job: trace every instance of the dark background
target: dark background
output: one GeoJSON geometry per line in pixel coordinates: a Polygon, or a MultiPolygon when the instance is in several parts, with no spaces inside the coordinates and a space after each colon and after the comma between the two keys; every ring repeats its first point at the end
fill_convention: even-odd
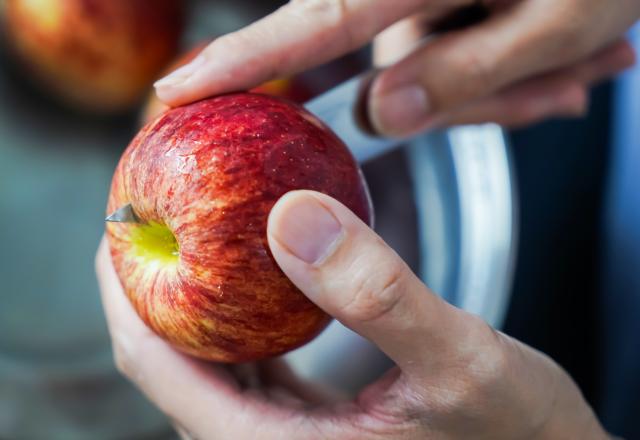
{"type": "Polygon", "coordinates": [[[601,256],[602,224],[607,165],[609,156],[611,84],[598,87],[593,93],[591,111],[586,118],[570,121],[551,121],[512,133],[513,153],[518,178],[520,202],[520,244],[512,299],[505,327],[505,332],[545,352],[567,369],[578,383],[589,401],[597,407],[599,384],[599,364],[603,341],[598,332],[598,297],[601,291],[599,266],[601,256]]]}

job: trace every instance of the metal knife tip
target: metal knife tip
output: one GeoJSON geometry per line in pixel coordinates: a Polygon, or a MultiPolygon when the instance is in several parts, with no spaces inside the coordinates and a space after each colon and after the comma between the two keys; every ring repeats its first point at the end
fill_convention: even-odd
{"type": "Polygon", "coordinates": [[[132,204],[126,204],[109,215],[105,219],[106,222],[134,223],[143,223],[135,213],[131,205],[132,204]]]}

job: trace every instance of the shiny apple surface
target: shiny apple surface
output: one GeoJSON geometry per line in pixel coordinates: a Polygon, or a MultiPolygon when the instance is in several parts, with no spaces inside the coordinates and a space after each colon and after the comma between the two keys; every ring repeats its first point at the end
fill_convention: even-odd
{"type": "Polygon", "coordinates": [[[367,189],[359,168],[344,143],[316,118],[301,107],[280,99],[260,94],[239,93],[216,97],[167,111],[142,129],[125,152],[115,172],[108,204],[109,213],[129,202],[144,224],[109,224],[107,230],[114,264],[131,303],[148,326],[180,350],[203,359],[227,362],[249,361],[284,353],[311,340],[330,322],[329,317],[305,297],[283,274],[271,256],[267,243],[266,224],[270,209],[283,194],[294,189],[308,189],[323,192],[341,201],[366,222],[370,222],[371,210],[367,189]]]}

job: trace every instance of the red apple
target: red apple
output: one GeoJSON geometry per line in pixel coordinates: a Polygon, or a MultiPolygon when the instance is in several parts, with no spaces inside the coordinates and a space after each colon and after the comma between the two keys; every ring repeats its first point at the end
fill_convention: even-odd
{"type": "Polygon", "coordinates": [[[226,362],[250,361],[284,353],[311,340],[328,324],[330,318],[306,298],[283,274],[270,253],[266,236],[266,224],[269,212],[278,198],[290,190],[309,189],[323,192],[338,199],[368,223],[371,215],[368,193],[357,164],[344,144],[318,119],[298,105],[271,96],[249,93],[238,93],[219,96],[167,111],[141,130],[124,153],[114,174],[107,210],[111,212],[129,203],[143,223],[108,223],[107,233],[114,265],[127,295],[138,314],[149,327],[180,350],[203,359],[226,362]]]}
{"type": "MultiPolygon", "coordinates": [[[[265,83],[251,90],[257,93],[262,93],[274,96],[279,96],[298,103],[303,103],[311,98],[313,94],[310,89],[300,77],[285,78],[277,79],[265,83]]],[[[149,96],[142,113],[142,121],[145,125],[170,107],[158,99],[154,91],[152,91],[149,96]]],[[[193,47],[188,51],[180,56],[164,72],[165,75],[193,60],[211,41],[206,41],[198,44],[193,47]]]]}
{"type": "Polygon", "coordinates": [[[4,11],[5,30],[10,49],[26,67],[26,71],[47,89],[67,103],[79,108],[102,113],[116,112],[128,109],[141,101],[152,82],[175,54],[182,28],[183,4],[182,0],[6,0],[4,11]]]}

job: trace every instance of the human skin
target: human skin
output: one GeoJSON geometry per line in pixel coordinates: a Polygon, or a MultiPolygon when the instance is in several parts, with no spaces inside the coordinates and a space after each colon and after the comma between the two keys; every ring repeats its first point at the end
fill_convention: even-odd
{"type": "Polygon", "coordinates": [[[175,351],[142,323],[126,298],[114,270],[104,241],[98,252],[97,270],[118,368],[179,426],[186,438],[289,439],[378,439],[387,438],[418,439],[564,439],[601,439],[608,438],[571,378],[548,357],[486,325],[480,318],[452,306],[433,294],[371,229],[343,205],[328,196],[310,191],[293,191],[282,197],[271,210],[267,231],[271,252],[282,270],[309,299],[351,329],[372,341],[395,362],[396,367],[361,391],[354,400],[344,399],[297,378],[280,359],[236,366],[204,363],[175,351]]]}
{"type": "MultiPolygon", "coordinates": [[[[315,303],[350,328],[377,344],[397,365],[390,373],[363,390],[354,401],[341,400],[297,379],[279,360],[245,366],[240,370],[200,364],[175,353],[152,336],[131,311],[122,294],[103,246],[98,255],[98,272],[119,368],[146,392],[154,402],[195,438],[285,438],[506,438],[608,438],[572,380],[550,358],[491,328],[474,316],[444,303],[416,278],[392,250],[337,202],[315,193],[297,192],[285,195],[270,213],[268,235],[271,251],[285,274],[315,303]],[[341,234],[328,246],[316,243],[296,222],[312,221],[320,204],[341,224],[341,234]],[[304,247],[317,248],[331,249],[320,260],[306,261],[304,247]],[[160,360],[170,366],[163,372],[152,367],[160,360]]],[[[580,115],[586,110],[588,86],[633,64],[636,56],[621,36],[640,14],[638,0],[533,0],[481,2],[491,8],[488,21],[418,44],[431,23],[471,1],[296,0],[253,25],[217,40],[190,64],[155,84],[159,97],[172,106],[213,94],[249,87],[273,77],[295,73],[343,54],[376,38],[374,52],[377,65],[388,66],[376,79],[368,97],[369,116],[379,133],[402,136],[443,124],[494,121],[515,127],[556,115],[580,115]],[[424,110],[412,121],[400,107],[412,101],[424,110]],[[389,99],[405,85],[416,86],[401,99],[389,99]]]]}
{"type": "MultiPolygon", "coordinates": [[[[303,103],[312,96],[312,92],[300,78],[278,78],[254,87],[251,91],[255,93],[262,93],[274,96],[279,96],[297,103],[303,103]]],[[[142,125],[152,121],[156,117],[170,108],[170,107],[159,99],[154,90],[150,92],[141,114],[141,121],[142,125]]],[[[209,43],[207,42],[201,42],[179,56],[164,73],[168,73],[186,64],[195,58],[209,43]]]]}
{"type": "Polygon", "coordinates": [[[270,15],[245,28],[217,39],[190,63],[155,84],[158,96],[169,105],[176,105],[231,90],[246,89],[272,78],[288,76],[337,57],[374,40],[377,60],[394,61],[374,81],[368,97],[369,118],[377,131],[385,135],[402,136],[430,128],[457,123],[490,121],[512,126],[527,124],[555,115],[574,116],[584,113],[588,105],[587,90],[593,82],[606,78],[633,64],[635,59],[633,49],[620,39],[640,15],[640,1],[635,0],[436,0],[294,0],[270,15]],[[487,8],[489,17],[481,23],[424,40],[430,28],[453,11],[472,4],[481,4],[487,8]],[[402,54],[400,61],[388,53],[402,54]],[[388,54],[380,57],[380,50],[388,54]]]}

